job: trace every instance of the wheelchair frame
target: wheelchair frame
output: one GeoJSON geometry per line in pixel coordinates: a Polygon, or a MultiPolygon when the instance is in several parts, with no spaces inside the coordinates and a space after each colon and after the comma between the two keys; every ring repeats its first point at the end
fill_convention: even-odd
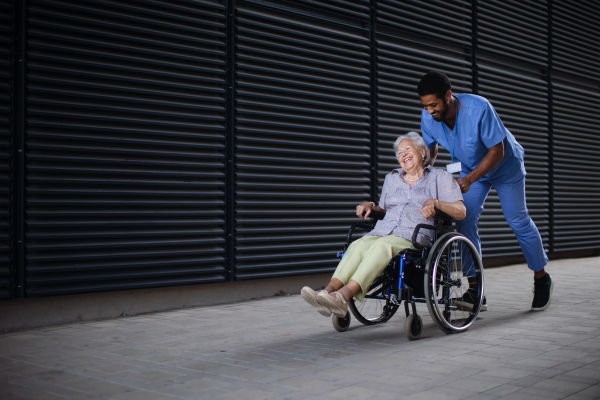
{"type": "MultiPolygon", "coordinates": [[[[405,333],[409,340],[414,340],[420,337],[423,327],[422,321],[417,312],[416,303],[426,303],[432,318],[438,327],[446,333],[465,331],[476,319],[480,310],[483,297],[483,270],[480,257],[473,244],[465,237],[455,232],[452,226],[452,218],[438,210],[434,219],[434,225],[420,224],[415,227],[411,241],[416,250],[407,249],[399,253],[374,281],[361,304],[370,300],[385,302],[380,315],[375,318],[366,318],[359,308],[353,297],[349,305],[353,315],[366,326],[386,322],[395,314],[403,301],[406,316],[405,325],[405,333]],[[414,288],[405,282],[405,268],[412,263],[424,276],[424,298],[413,296],[414,288]],[[464,309],[464,302],[460,305],[460,298],[455,297],[464,285],[464,279],[475,279],[477,296],[474,300],[472,309],[464,309]],[[434,244],[430,248],[417,243],[418,234],[421,229],[433,230],[434,244]],[[464,247],[473,263],[474,277],[464,277],[463,265],[465,257],[462,252],[464,247]],[[455,264],[457,247],[450,247],[448,254],[443,254],[449,245],[455,246],[458,242],[461,262],[455,264]],[[460,311],[466,312],[461,319],[452,317],[460,311]]],[[[383,218],[385,214],[373,210],[371,214],[371,224],[361,223],[354,224],[350,227],[344,249],[345,253],[352,240],[352,236],[356,228],[372,230],[376,221],[383,218]]],[[[333,325],[337,331],[346,331],[350,324],[350,312],[343,319],[333,315],[333,325]]],[[[337,253],[338,257],[342,257],[344,253],[337,253]]]]}

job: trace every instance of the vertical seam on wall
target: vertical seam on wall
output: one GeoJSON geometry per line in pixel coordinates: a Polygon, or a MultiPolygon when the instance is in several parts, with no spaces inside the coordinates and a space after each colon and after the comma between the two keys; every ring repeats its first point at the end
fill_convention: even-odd
{"type": "Polygon", "coordinates": [[[369,32],[370,58],[370,147],[370,182],[371,180],[370,197],[371,201],[377,203],[378,182],[377,159],[378,155],[377,148],[377,135],[378,131],[377,114],[377,46],[376,33],[377,7],[376,9],[377,0],[371,0],[370,7],[369,32]]]}
{"type": "Polygon", "coordinates": [[[15,1],[15,23],[17,44],[16,48],[15,85],[15,94],[16,118],[15,122],[16,140],[16,145],[13,151],[14,156],[15,196],[15,227],[16,233],[14,241],[16,272],[16,297],[22,299],[26,296],[25,285],[26,280],[25,265],[25,199],[25,161],[24,157],[26,128],[26,64],[27,12],[28,0],[15,1]]]}
{"type": "Polygon", "coordinates": [[[472,94],[478,94],[478,69],[477,60],[478,38],[478,31],[477,24],[478,26],[477,13],[477,4],[478,0],[472,0],[471,5],[472,34],[471,58],[472,58],[472,94]]]}
{"type": "Polygon", "coordinates": [[[16,134],[15,101],[17,66],[18,55],[16,49],[16,8],[15,6],[16,0],[10,2],[10,15],[11,19],[10,24],[11,33],[10,56],[10,72],[11,76],[10,80],[9,111],[9,143],[10,161],[9,188],[10,192],[9,199],[9,263],[9,298],[14,298],[16,294],[16,286],[18,270],[17,263],[15,225],[16,227],[16,206],[18,199],[16,196],[16,155],[16,142],[15,138],[16,134]]]}
{"type": "Polygon", "coordinates": [[[553,51],[553,8],[552,6],[553,0],[548,0],[548,20],[547,31],[548,39],[547,83],[548,87],[547,91],[548,99],[548,120],[549,156],[548,175],[549,183],[548,187],[549,195],[549,243],[548,252],[550,253],[554,252],[554,185],[553,166],[554,155],[553,112],[553,98],[552,75],[553,51]]]}
{"type": "Polygon", "coordinates": [[[235,0],[229,0],[227,3],[227,22],[226,35],[227,39],[226,82],[226,194],[226,213],[225,218],[226,230],[226,281],[235,281],[235,89],[235,0]]]}

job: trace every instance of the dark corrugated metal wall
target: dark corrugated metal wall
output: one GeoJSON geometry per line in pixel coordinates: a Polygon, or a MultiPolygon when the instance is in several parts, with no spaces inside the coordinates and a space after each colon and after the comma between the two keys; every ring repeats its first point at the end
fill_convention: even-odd
{"type": "MultiPolygon", "coordinates": [[[[393,143],[399,135],[412,131],[420,132],[420,118],[421,106],[416,91],[416,86],[423,75],[432,70],[444,70],[452,77],[453,89],[456,93],[472,93],[471,29],[472,25],[471,4],[467,1],[457,1],[452,3],[438,2],[434,3],[386,1],[378,4],[377,17],[377,62],[378,86],[377,107],[378,157],[377,161],[378,181],[378,194],[380,194],[385,175],[399,166],[392,148],[393,143]]],[[[441,167],[450,162],[450,154],[441,147],[436,166],[441,167]]]]}
{"type": "Polygon", "coordinates": [[[28,27],[26,202],[26,230],[27,292],[30,296],[127,288],[223,281],[225,268],[224,256],[225,42],[225,10],[221,2],[169,1],[135,1],[121,2],[68,0],[60,1],[29,0],[28,27]]]}
{"type": "MultiPolygon", "coordinates": [[[[303,274],[332,271],[348,225],[354,221],[354,205],[379,195],[385,174],[398,166],[390,146],[399,134],[420,129],[420,109],[415,84],[430,69],[449,73],[456,93],[476,92],[488,98],[526,151],[528,206],[549,251],[600,248],[593,232],[600,217],[600,165],[597,160],[596,127],[579,104],[600,100],[600,56],[597,50],[599,6],[593,2],[507,1],[459,1],[277,0],[193,1],[29,0],[18,3],[23,9],[23,30],[11,29],[14,1],[0,0],[0,55],[0,160],[0,182],[0,297],[33,296],[303,274]],[[14,110],[13,50],[19,34],[26,48],[22,98],[27,106],[14,110]],[[11,271],[10,257],[18,253],[16,230],[24,229],[25,292],[16,290],[19,273],[11,271]],[[19,111],[26,113],[24,165],[12,162],[18,149],[10,143],[18,135],[11,120],[19,111]],[[563,148],[574,148],[587,169],[575,177],[562,167],[570,161],[563,148]],[[25,202],[10,205],[11,188],[23,182],[25,202]],[[10,225],[22,203],[25,224],[10,225]]],[[[522,254],[502,214],[497,195],[492,190],[479,226],[486,258],[522,254]]],[[[442,168],[450,159],[443,149],[436,165],[442,168]]]]}
{"type": "Polygon", "coordinates": [[[11,212],[10,208],[11,202],[11,147],[12,116],[13,72],[13,44],[12,35],[14,30],[13,25],[13,8],[10,0],[1,0],[0,5],[0,299],[10,298],[12,294],[13,268],[11,261],[11,212]]]}
{"type": "Polygon", "coordinates": [[[552,86],[554,103],[553,108],[553,142],[554,148],[553,167],[554,223],[552,231],[553,237],[554,251],[576,250],[600,247],[600,237],[597,232],[600,219],[600,148],[596,106],[600,101],[600,30],[597,23],[600,18],[600,5],[595,1],[577,2],[553,2],[553,29],[552,86]],[[574,164],[575,170],[568,167],[574,164]]]}
{"type": "MultiPolygon", "coordinates": [[[[525,149],[526,191],[528,209],[541,234],[546,250],[548,250],[550,224],[549,215],[549,190],[548,91],[547,76],[548,50],[547,1],[494,1],[478,2],[477,15],[477,48],[478,94],[488,99],[495,108],[505,125],[525,149]]],[[[520,247],[512,231],[505,220],[497,193],[493,188],[485,204],[479,226],[484,258],[523,255],[520,247]]]]}
{"type": "Polygon", "coordinates": [[[336,264],[335,254],[346,229],[352,223],[354,205],[369,199],[370,103],[368,2],[356,1],[324,3],[310,2],[288,3],[260,1],[237,1],[236,69],[237,73],[236,142],[236,233],[235,274],[238,279],[311,273],[330,271],[336,264]]]}

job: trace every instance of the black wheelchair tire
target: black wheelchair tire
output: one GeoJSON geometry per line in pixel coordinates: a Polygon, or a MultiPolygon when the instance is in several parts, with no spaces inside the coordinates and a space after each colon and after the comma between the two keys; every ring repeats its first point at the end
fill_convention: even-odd
{"type": "MultiPolygon", "coordinates": [[[[358,321],[365,325],[373,325],[386,322],[395,314],[400,305],[396,305],[385,299],[369,299],[365,298],[362,302],[358,302],[352,297],[349,302],[349,308],[358,321]],[[366,308],[375,310],[372,312],[367,312],[366,308]]],[[[379,286],[377,282],[383,276],[383,272],[374,282],[367,293],[371,292],[379,286]]],[[[391,281],[383,284],[383,289],[386,290],[391,286],[392,282],[391,281]]]]}
{"type": "Polygon", "coordinates": [[[346,316],[342,318],[339,317],[334,314],[333,316],[332,314],[332,323],[337,332],[344,332],[349,328],[351,320],[351,314],[349,311],[346,316]]]}
{"type": "Polygon", "coordinates": [[[478,253],[474,245],[464,236],[455,232],[450,232],[441,236],[431,249],[426,264],[425,285],[426,299],[429,313],[436,324],[444,333],[461,332],[467,329],[476,319],[480,310],[483,297],[483,267],[478,253]],[[477,298],[472,309],[466,310],[456,306],[456,300],[465,290],[465,278],[463,268],[463,261],[465,257],[472,262],[471,270],[475,273],[477,298]],[[458,246],[462,246],[460,252],[460,262],[457,261],[456,253],[460,251],[458,246]],[[446,260],[450,260],[450,266],[446,265],[446,260]],[[446,279],[441,279],[445,273],[446,279]]]}
{"type": "Polygon", "coordinates": [[[423,325],[421,317],[417,314],[410,314],[405,321],[404,329],[406,337],[410,340],[418,340],[422,333],[423,329],[423,325]]]}

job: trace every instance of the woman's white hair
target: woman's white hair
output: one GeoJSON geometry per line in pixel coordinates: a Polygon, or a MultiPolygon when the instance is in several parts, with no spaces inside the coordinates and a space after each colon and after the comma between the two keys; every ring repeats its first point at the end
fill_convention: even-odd
{"type": "Polygon", "coordinates": [[[425,149],[425,156],[422,163],[426,164],[430,157],[429,152],[424,141],[421,136],[421,135],[414,131],[408,133],[404,135],[399,136],[394,143],[393,146],[397,159],[398,157],[398,147],[401,142],[405,140],[410,140],[416,145],[419,150],[423,148],[425,149]]]}

